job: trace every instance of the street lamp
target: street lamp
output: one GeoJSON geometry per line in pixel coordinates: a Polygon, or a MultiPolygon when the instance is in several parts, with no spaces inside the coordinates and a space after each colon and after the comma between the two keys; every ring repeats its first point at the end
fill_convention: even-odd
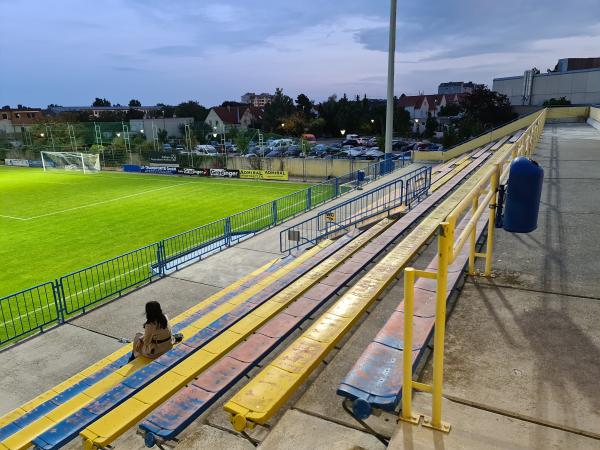
{"type": "Polygon", "coordinates": [[[44,133],[40,133],[40,137],[44,138],[42,137],[44,137],[44,133]]]}
{"type": "Polygon", "coordinates": [[[121,133],[118,133],[116,134],[118,138],[119,137],[121,136],[121,133]]]}
{"type": "Polygon", "coordinates": [[[371,124],[374,124],[375,120],[373,119],[370,120],[371,124]]]}
{"type": "Polygon", "coordinates": [[[284,128],[285,128],[285,123],[281,123],[281,127],[284,128]]]}
{"type": "Polygon", "coordinates": [[[343,137],[345,135],[346,131],[345,129],[341,129],[340,132],[343,137]]]}
{"type": "Polygon", "coordinates": [[[143,134],[144,133],[144,129],[141,129],[140,132],[141,133],[143,134]]]}
{"type": "Polygon", "coordinates": [[[215,132],[211,135],[213,135],[213,138],[215,138],[219,135],[215,132]]]}

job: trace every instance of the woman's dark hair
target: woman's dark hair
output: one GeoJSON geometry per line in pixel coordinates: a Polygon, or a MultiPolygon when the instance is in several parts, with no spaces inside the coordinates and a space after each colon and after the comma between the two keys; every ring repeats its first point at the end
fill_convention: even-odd
{"type": "Polygon", "coordinates": [[[167,319],[163,313],[160,304],[156,301],[148,301],[145,306],[146,317],[147,319],[146,324],[152,323],[156,324],[158,328],[167,328],[167,319]]]}

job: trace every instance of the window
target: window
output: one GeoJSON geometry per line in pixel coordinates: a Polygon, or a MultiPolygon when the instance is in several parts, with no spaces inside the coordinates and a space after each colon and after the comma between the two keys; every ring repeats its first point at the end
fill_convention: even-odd
{"type": "Polygon", "coordinates": [[[7,120],[8,118],[8,114],[6,113],[2,113],[2,119],[7,120]]]}
{"type": "Polygon", "coordinates": [[[32,113],[27,113],[27,117],[29,118],[33,118],[34,116],[34,114],[32,113]]]}
{"type": "Polygon", "coordinates": [[[18,119],[20,119],[20,113],[15,113],[15,117],[18,119]]]}

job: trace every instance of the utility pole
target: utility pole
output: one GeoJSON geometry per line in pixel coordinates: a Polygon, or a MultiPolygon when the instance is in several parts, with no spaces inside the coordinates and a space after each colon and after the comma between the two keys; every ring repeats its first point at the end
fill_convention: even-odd
{"type": "Polygon", "coordinates": [[[393,123],[394,103],[394,71],[395,49],[396,27],[396,18],[397,0],[390,0],[390,16],[389,35],[388,58],[387,92],[386,124],[385,137],[385,172],[388,171],[392,154],[393,123]]]}

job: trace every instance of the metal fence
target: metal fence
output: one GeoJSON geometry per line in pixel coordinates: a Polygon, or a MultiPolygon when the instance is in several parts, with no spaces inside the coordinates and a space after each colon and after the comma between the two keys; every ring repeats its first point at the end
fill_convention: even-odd
{"type": "Polygon", "coordinates": [[[313,217],[292,226],[280,232],[280,252],[286,252],[311,243],[315,243],[320,239],[345,229],[354,224],[402,206],[410,208],[427,195],[431,182],[431,167],[424,167],[413,171],[401,177],[325,210],[313,217]]]}
{"type": "Polygon", "coordinates": [[[331,179],[250,209],[204,225],[63,276],[55,280],[0,298],[0,345],[34,334],[76,315],[81,314],[104,302],[119,297],[130,290],[162,277],[184,266],[246,239],[258,232],[277,225],[355,188],[401,168],[411,162],[400,159],[374,163],[365,169],[363,175],[359,175],[358,171],[331,179]]]}

